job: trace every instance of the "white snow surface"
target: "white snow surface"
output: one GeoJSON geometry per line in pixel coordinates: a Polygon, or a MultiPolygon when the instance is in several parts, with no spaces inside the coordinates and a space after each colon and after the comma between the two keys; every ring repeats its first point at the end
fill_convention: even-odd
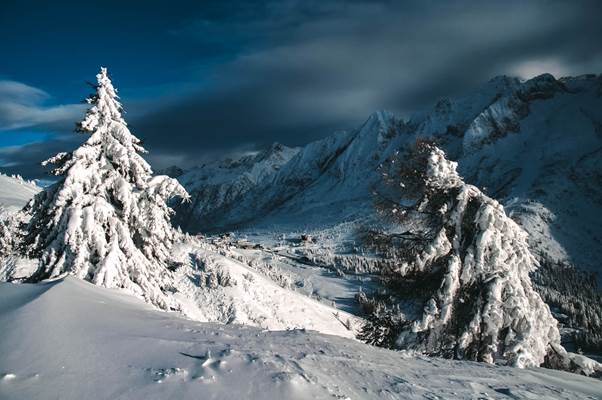
{"type": "Polygon", "coordinates": [[[0,174],[0,206],[10,211],[15,211],[23,208],[32,197],[42,189],[33,182],[24,180],[18,176],[11,176],[0,174]]]}
{"type": "Polygon", "coordinates": [[[602,397],[602,381],[557,371],[540,369],[518,369],[434,358],[413,357],[406,353],[375,348],[352,340],[305,331],[268,332],[250,327],[195,322],[181,318],[177,314],[156,311],[143,302],[112,289],[103,288],[69,277],[60,280],[38,284],[0,284],[0,397],[4,400],[39,399],[233,399],[571,399],[597,399],[602,397]]]}
{"type": "MultiPolygon", "coordinates": [[[[217,322],[225,324],[243,324],[269,330],[306,329],[353,339],[363,323],[362,319],[342,309],[338,309],[334,302],[320,302],[305,292],[296,290],[289,274],[276,266],[259,266],[257,262],[249,262],[244,258],[239,261],[223,254],[232,255],[228,251],[191,238],[177,244],[174,248],[173,258],[181,263],[176,271],[165,271],[161,280],[162,294],[170,308],[193,320],[204,322],[217,322]]],[[[35,268],[36,260],[14,257],[8,257],[0,266],[0,280],[5,280],[29,276],[35,268]]],[[[125,286],[117,290],[146,301],[161,309],[167,309],[149,300],[145,293],[129,286],[125,286]]],[[[96,285],[113,288],[105,283],[94,281],[96,285]]],[[[59,276],[77,277],[74,272],[59,276]]]]}
{"type": "Polygon", "coordinates": [[[286,274],[277,273],[278,268],[274,269],[278,275],[270,277],[264,269],[254,268],[234,259],[223,255],[215,249],[203,243],[194,244],[186,243],[175,249],[175,257],[184,260],[184,265],[175,272],[173,280],[174,297],[184,315],[198,321],[244,324],[271,330],[306,329],[353,339],[363,320],[349,313],[316,301],[302,293],[295,292],[286,274]],[[218,276],[227,278],[229,283],[218,282],[218,276]],[[186,259],[195,259],[191,265],[186,265],[186,259]],[[280,284],[274,280],[279,278],[280,284]]]}

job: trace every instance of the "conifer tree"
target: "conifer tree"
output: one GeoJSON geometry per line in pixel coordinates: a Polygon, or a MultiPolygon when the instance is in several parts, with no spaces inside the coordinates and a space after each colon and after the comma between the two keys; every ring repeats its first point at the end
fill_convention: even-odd
{"type": "Polygon", "coordinates": [[[19,225],[21,221],[22,213],[19,212],[13,213],[7,210],[7,209],[0,205],[0,258],[10,255],[14,250],[14,248],[20,237],[19,225]]]}
{"type": "Polygon", "coordinates": [[[177,234],[170,222],[171,210],[166,202],[173,197],[189,198],[187,192],[177,181],[166,176],[153,176],[150,166],[141,156],[145,151],[140,142],[130,131],[122,115],[122,108],[105,67],[97,76],[96,92],[86,100],[90,106],[83,119],[77,126],[77,131],[89,135],[86,141],[72,153],[60,153],[43,163],[56,165],[53,174],[63,177],[60,181],[37,195],[24,210],[32,217],[26,225],[22,249],[27,255],[40,259],[39,267],[29,280],[34,281],[60,276],[68,273],[102,286],[126,288],[161,308],[172,308],[165,293],[169,288],[169,272],[168,267],[170,251],[177,234]]]}
{"type": "Polygon", "coordinates": [[[559,330],[549,308],[532,287],[529,273],[536,269],[537,263],[527,245],[527,235],[505,212],[502,206],[475,187],[465,183],[456,171],[457,164],[446,159],[444,153],[431,143],[425,141],[397,159],[393,169],[386,174],[386,178],[395,181],[394,190],[377,203],[381,212],[386,213],[408,229],[401,235],[403,244],[399,263],[384,275],[393,296],[386,308],[380,305],[369,319],[361,336],[370,343],[390,343],[393,347],[418,350],[427,354],[495,363],[499,362],[520,367],[538,366],[544,364],[567,369],[568,358],[560,343],[559,330]],[[415,304],[413,311],[395,312],[400,305],[415,304]],[[396,192],[400,196],[396,199],[391,195],[396,192]]]}

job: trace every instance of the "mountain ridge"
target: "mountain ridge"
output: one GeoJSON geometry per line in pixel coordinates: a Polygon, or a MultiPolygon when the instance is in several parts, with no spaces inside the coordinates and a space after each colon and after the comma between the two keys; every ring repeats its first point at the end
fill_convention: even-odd
{"type": "MultiPolygon", "coordinates": [[[[602,75],[587,75],[557,79],[548,73],[525,81],[505,76],[493,78],[478,89],[463,96],[442,99],[431,108],[403,120],[388,112],[374,112],[359,129],[347,132],[339,132],[305,146],[264,178],[245,188],[244,196],[239,197],[236,202],[222,203],[212,217],[217,224],[199,224],[197,217],[203,215],[203,211],[195,210],[187,228],[202,231],[264,228],[268,226],[277,231],[285,231],[295,224],[301,229],[332,225],[345,221],[363,219],[371,214],[371,188],[379,181],[378,166],[396,151],[409,145],[419,138],[433,138],[452,158],[459,162],[459,169],[469,182],[476,185],[500,200],[537,241],[547,241],[544,252],[555,260],[568,259],[590,270],[597,270],[593,255],[602,241],[602,231],[595,227],[601,225],[602,177],[599,172],[602,160],[602,75]],[[572,197],[579,206],[566,208],[566,195],[553,196],[546,192],[560,192],[563,184],[571,188],[572,197]],[[573,225],[577,230],[582,221],[587,228],[579,233],[571,233],[573,225]],[[583,209],[590,210],[588,219],[584,214],[583,209]],[[548,137],[556,139],[554,148],[548,137]],[[545,229],[558,232],[546,234],[545,229]]],[[[194,197],[196,188],[183,181],[194,197]]],[[[197,202],[212,202],[203,199],[200,191],[197,202]]],[[[219,190],[228,191],[229,184],[225,183],[219,190]]]]}

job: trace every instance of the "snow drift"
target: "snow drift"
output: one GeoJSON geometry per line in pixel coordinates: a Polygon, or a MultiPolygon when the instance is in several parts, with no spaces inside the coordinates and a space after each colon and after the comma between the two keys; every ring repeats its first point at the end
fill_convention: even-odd
{"type": "Polygon", "coordinates": [[[434,398],[459,399],[482,398],[504,399],[510,398],[585,400],[602,396],[601,381],[557,371],[536,369],[521,370],[431,358],[413,358],[401,353],[371,347],[351,340],[301,331],[267,332],[251,327],[200,323],[183,319],[172,313],[158,312],[135,298],[67,276],[61,280],[38,284],[0,284],[0,398],[7,400],[47,398],[76,399],[196,399],[200,398],[229,399],[333,399],[434,398]]]}

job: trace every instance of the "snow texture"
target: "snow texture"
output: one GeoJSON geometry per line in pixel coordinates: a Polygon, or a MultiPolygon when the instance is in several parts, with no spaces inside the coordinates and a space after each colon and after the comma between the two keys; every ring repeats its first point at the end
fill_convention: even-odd
{"type": "Polygon", "coordinates": [[[0,324],[3,328],[0,338],[0,398],[7,400],[62,398],[66,400],[77,399],[252,399],[469,399],[544,399],[589,400],[602,397],[602,383],[595,379],[544,369],[518,369],[434,358],[412,357],[407,354],[376,348],[346,339],[297,330],[284,332],[268,332],[244,326],[199,323],[183,319],[172,313],[158,312],[132,297],[67,276],[62,280],[37,284],[0,284],[0,324]]]}
{"type": "Polygon", "coordinates": [[[39,192],[42,189],[33,182],[27,181],[19,176],[8,176],[0,173],[0,207],[1,207],[9,211],[16,211],[22,209],[33,196],[39,192]]]}

